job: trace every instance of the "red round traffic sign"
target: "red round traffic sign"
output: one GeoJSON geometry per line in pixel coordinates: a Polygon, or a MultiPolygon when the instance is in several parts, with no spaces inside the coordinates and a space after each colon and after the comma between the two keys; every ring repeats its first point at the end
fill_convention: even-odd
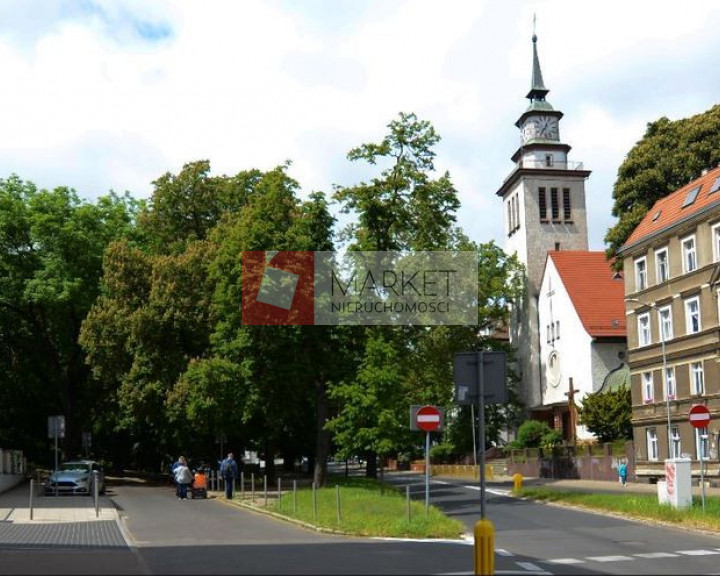
{"type": "Polygon", "coordinates": [[[417,427],[427,432],[434,431],[440,427],[441,421],[441,412],[436,407],[427,405],[418,409],[416,416],[417,427]]]}
{"type": "Polygon", "coordinates": [[[711,418],[710,413],[707,407],[703,405],[694,405],[690,410],[689,414],[689,418],[691,425],[697,428],[702,428],[706,427],[709,423],[711,418]]]}

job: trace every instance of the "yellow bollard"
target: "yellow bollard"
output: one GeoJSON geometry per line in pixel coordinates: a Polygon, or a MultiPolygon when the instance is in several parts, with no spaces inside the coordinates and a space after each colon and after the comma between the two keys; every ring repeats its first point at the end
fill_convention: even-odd
{"type": "Polygon", "coordinates": [[[475,540],[474,547],[475,554],[474,575],[481,575],[490,576],[494,575],[494,559],[495,555],[494,548],[494,525],[487,519],[481,519],[475,524],[474,531],[474,536],[475,540]]]}
{"type": "Polygon", "coordinates": [[[522,489],[523,482],[523,478],[522,474],[516,473],[513,477],[513,489],[514,491],[518,491],[522,489]]]}

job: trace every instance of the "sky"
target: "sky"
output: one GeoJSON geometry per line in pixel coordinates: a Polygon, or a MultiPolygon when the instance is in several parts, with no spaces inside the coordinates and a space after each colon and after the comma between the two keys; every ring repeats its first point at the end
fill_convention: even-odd
{"type": "Polygon", "coordinates": [[[605,0],[597,3],[566,0],[113,0],[0,0],[0,179],[14,174],[43,188],[70,186],[89,202],[111,190],[143,199],[151,196],[154,180],[167,172],[178,173],[187,162],[209,159],[214,176],[255,168],[268,171],[290,159],[289,174],[300,183],[302,194],[356,184],[376,174],[368,167],[347,160],[347,151],[361,144],[380,141],[400,112],[413,113],[433,126],[442,139],[436,148],[437,177],[448,170],[460,196],[459,224],[473,241],[504,243],[502,202],[495,193],[514,167],[510,158],[521,142],[515,122],[526,108],[531,77],[533,17],[548,102],[565,114],[560,124],[561,140],[573,147],[569,157],[593,172],[586,183],[590,250],[604,250],[604,235],[612,224],[612,188],[625,155],[643,137],[647,124],[664,116],[674,120],[702,113],[720,101],[720,3],[715,0],[605,0]]]}

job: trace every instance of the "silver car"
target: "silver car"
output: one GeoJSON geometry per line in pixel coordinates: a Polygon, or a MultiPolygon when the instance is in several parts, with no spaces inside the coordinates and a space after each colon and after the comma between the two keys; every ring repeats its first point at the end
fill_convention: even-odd
{"type": "Polygon", "coordinates": [[[104,474],[102,468],[99,463],[89,460],[76,460],[62,463],[59,469],[52,472],[45,482],[44,489],[46,494],[79,494],[94,495],[95,472],[97,472],[98,486],[98,494],[104,494],[105,490],[104,474]]]}

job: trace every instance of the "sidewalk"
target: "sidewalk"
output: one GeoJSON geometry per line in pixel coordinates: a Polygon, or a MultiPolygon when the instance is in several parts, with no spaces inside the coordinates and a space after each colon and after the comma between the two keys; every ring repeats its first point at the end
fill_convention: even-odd
{"type": "Polygon", "coordinates": [[[30,520],[30,487],[28,483],[24,483],[0,495],[0,521],[18,523],[67,522],[73,522],[117,520],[119,515],[111,500],[106,496],[99,496],[98,501],[98,509],[96,513],[93,497],[76,495],[48,496],[34,494],[32,500],[33,505],[32,518],[30,520]]]}

